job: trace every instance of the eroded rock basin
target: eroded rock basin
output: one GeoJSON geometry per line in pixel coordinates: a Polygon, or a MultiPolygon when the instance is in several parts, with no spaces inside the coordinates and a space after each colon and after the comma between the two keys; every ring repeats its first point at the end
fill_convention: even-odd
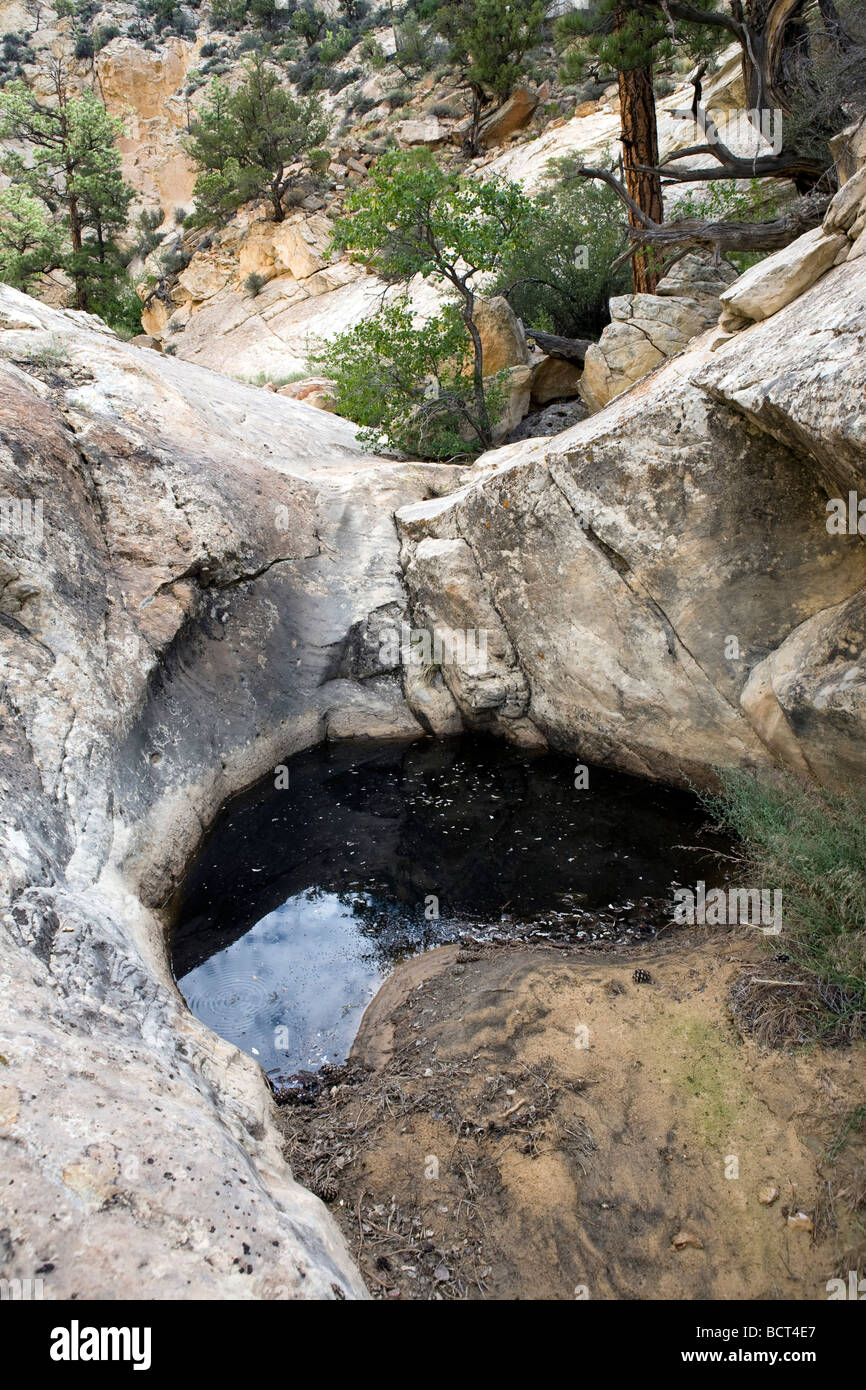
{"type": "Polygon", "coordinates": [[[528,754],[489,739],[465,738],[407,743],[367,741],[325,746],[300,754],[224,811],[174,901],[173,968],[189,1007],[206,1025],[256,1058],[274,1083],[347,1057],[365,1009],[396,964],[442,944],[512,940],[627,943],[645,940],[670,919],[673,885],[718,877],[713,841],[700,806],[687,795],[557,756],[528,754]]]}

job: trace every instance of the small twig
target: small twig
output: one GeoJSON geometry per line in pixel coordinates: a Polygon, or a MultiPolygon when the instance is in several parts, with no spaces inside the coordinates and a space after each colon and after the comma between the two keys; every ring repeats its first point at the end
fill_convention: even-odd
{"type": "Polygon", "coordinates": [[[501,1120],[506,1119],[527,1103],[527,1099],[521,1099],[507,1110],[497,1117],[501,1120]]]}
{"type": "Polygon", "coordinates": [[[809,982],[805,982],[778,980],[760,978],[752,977],[749,982],[751,984],[772,986],[793,987],[808,987],[809,982]]]}

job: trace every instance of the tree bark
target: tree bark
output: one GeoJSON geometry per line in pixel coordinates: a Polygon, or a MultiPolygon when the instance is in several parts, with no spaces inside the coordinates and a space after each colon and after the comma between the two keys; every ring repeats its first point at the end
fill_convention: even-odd
{"type": "MultiPolygon", "coordinates": [[[[660,223],[663,219],[661,179],[656,167],[659,161],[655,100],[652,82],[652,67],[648,66],[618,73],[621,126],[621,140],[624,152],[625,185],[631,197],[653,222],[660,223]]],[[[647,250],[640,250],[633,256],[633,279],[635,293],[654,293],[659,275],[647,250]]],[[[629,219],[632,226],[641,225],[630,208],[629,219]]]]}
{"type": "Polygon", "coordinates": [[[654,246],[666,252],[674,248],[685,249],[695,247],[713,251],[717,260],[723,252],[775,251],[788,245],[808,230],[820,225],[829,199],[817,200],[808,210],[795,212],[769,222],[760,223],[716,222],[700,219],[683,219],[669,222],[659,227],[638,227],[629,233],[633,246],[654,246]]]}

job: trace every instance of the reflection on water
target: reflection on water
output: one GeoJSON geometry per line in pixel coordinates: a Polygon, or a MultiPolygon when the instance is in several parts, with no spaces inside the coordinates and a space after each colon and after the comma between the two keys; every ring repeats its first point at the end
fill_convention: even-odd
{"type": "Polygon", "coordinates": [[[495,741],[465,738],[409,744],[359,743],[324,746],[290,760],[289,788],[276,791],[270,778],[224,811],[172,905],[175,924],[173,962],[178,983],[193,1012],[219,1034],[255,1056],[274,1080],[346,1057],[366,1006],[396,961],[442,941],[522,930],[587,939],[599,910],[618,935],[640,935],[649,917],[648,900],[670,901],[672,883],[715,878],[702,816],[691,797],[601,769],[592,769],[588,790],[574,789],[575,759],[524,754],[495,741]]]}

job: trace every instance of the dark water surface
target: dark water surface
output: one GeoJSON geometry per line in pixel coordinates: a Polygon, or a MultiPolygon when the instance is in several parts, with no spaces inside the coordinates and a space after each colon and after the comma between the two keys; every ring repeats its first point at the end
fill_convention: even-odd
{"type": "Polygon", "coordinates": [[[588,790],[575,790],[575,758],[520,753],[499,741],[464,738],[411,743],[354,742],[320,747],[289,760],[289,788],[276,791],[272,777],[226,807],[174,901],[173,969],[189,1008],[218,1034],[255,1056],[274,1081],[347,1057],[365,1007],[399,960],[442,942],[521,933],[575,939],[640,937],[670,915],[673,884],[720,879],[711,852],[719,843],[704,830],[705,815],[690,796],[605,770],[590,768],[588,790]]]}

